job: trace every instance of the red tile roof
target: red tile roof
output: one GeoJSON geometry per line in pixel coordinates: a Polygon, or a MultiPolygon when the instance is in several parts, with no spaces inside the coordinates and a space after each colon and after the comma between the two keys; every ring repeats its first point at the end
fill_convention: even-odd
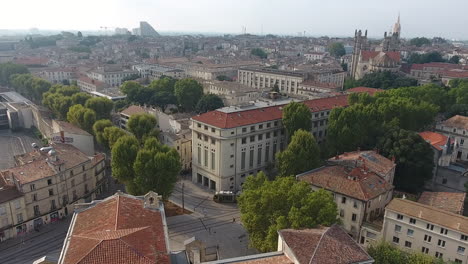
{"type": "Polygon", "coordinates": [[[438,150],[442,150],[442,146],[443,146],[447,143],[447,139],[448,139],[445,135],[438,133],[429,131],[426,131],[418,133],[424,140],[430,144],[435,148],[438,150]]]}
{"type": "Polygon", "coordinates": [[[166,239],[167,230],[164,224],[164,211],[153,209],[144,208],[144,201],[139,198],[122,194],[117,194],[102,201],[98,201],[97,204],[81,211],[79,209],[75,214],[63,249],[60,263],[73,264],[77,263],[122,264],[130,263],[145,264],[155,263],[162,264],[170,263],[168,253],[168,247],[166,239]]]}
{"type": "Polygon", "coordinates": [[[351,93],[367,93],[372,96],[376,93],[378,92],[382,92],[385,90],[381,89],[366,87],[354,87],[356,88],[352,88],[345,91],[351,93]]]}
{"type": "Polygon", "coordinates": [[[452,212],[452,213],[461,214],[463,213],[464,201],[467,193],[440,192],[423,192],[417,202],[424,204],[436,207],[440,209],[452,212]]]}
{"type": "Polygon", "coordinates": [[[99,88],[105,88],[109,87],[109,85],[105,83],[98,80],[95,80],[90,78],[86,76],[80,76],[78,79],[79,82],[82,82],[90,84],[95,86],[99,88]]]}
{"type": "MultiPolygon", "coordinates": [[[[334,226],[314,229],[298,230],[289,229],[281,230],[278,232],[284,242],[291,251],[291,252],[299,264],[347,264],[363,262],[372,260],[365,250],[358,245],[339,225],[332,225],[334,226]]],[[[285,252],[288,256],[288,251],[285,252]]]]}
{"type": "Polygon", "coordinates": [[[314,186],[328,190],[335,193],[339,193],[359,200],[366,201],[370,200],[393,189],[393,186],[383,178],[363,167],[349,168],[342,166],[325,166],[296,176],[298,180],[306,182],[314,186]]]}
{"type": "MultiPolygon", "coordinates": [[[[364,61],[369,61],[369,60],[374,58],[382,52],[378,51],[361,51],[361,60],[364,61]]],[[[385,54],[393,60],[399,62],[400,62],[401,59],[400,52],[384,52],[385,54]]]]}
{"type": "Polygon", "coordinates": [[[132,105],[121,111],[121,114],[128,115],[126,116],[131,116],[135,114],[147,113],[146,112],[141,106],[134,105],[132,105]]]}
{"type": "Polygon", "coordinates": [[[448,119],[443,122],[442,123],[443,126],[464,129],[468,130],[468,116],[456,115],[448,119]]]}
{"type": "Polygon", "coordinates": [[[14,60],[14,63],[28,66],[26,65],[47,65],[47,64],[49,61],[50,60],[46,58],[36,57],[21,57],[23,58],[18,58],[14,60]]]}
{"type": "Polygon", "coordinates": [[[294,264],[294,262],[290,260],[287,256],[283,255],[278,255],[280,256],[272,256],[261,258],[249,260],[247,260],[239,262],[234,262],[232,263],[241,264],[294,264]]]}
{"type": "Polygon", "coordinates": [[[365,168],[381,176],[387,175],[397,165],[393,161],[377,153],[376,151],[371,150],[369,151],[362,151],[346,152],[342,154],[332,158],[327,161],[332,164],[344,164],[340,161],[351,161],[353,167],[358,167],[365,166],[365,168]]]}
{"type": "MultiPolygon", "coordinates": [[[[261,108],[242,111],[228,113],[216,110],[192,117],[193,120],[205,123],[212,126],[220,128],[231,128],[269,121],[281,119],[282,115],[282,109],[285,105],[280,105],[278,106],[274,106],[261,108]]],[[[314,112],[326,110],[330,110],[336,107],[344,107],[348,105],[347,95],[341,95],[339,96],[309,100],[302,102],[305,104],[314,112]]]]}
{"type": "Polygon", "coordinates": [[[9,201],[19,198],[24,195],[16,188],[16,187],[13,181],[15,180],[11,177],[11,174],[7,171],[0,172],[0,204],[9,201]]]}

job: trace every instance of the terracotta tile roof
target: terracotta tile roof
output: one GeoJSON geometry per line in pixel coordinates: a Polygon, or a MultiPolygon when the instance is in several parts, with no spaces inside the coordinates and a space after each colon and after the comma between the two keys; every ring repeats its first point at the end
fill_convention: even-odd
{"type": "MultiPolygon", "coordinates": [[[[255,109],[235,112],[227,113],[216,110],[192,117],[193,120],[205,123],[212,126],[220,128],[231,128],[269,121],[282,119],[282,108],[285,105],[277,105],[279,106],[274,106],[255,109]]],[[[309,100],[302,102],[305,104],[314,112],[326,110],[330,110],[336,107],[344,107],[348,105],[347,95],[341,95],[339,96],[309,100]]]]}
{"type": "Polygon", "coordinates": [[[382,194],[384,194],[393,189],[393,186],[383,179],[383,178],[372,172],[363,168],[347,168],[343,166],[327,166],[297,175],[297,179],[308,183],[317,187],[325,189],[335,193],[338,193],[364,201],[367,201],[382,194]]]}
{"type": "Polygon", "coordinates": [[[407,215],[414,218],[421,219],[428,222],[439,225],[443,227],[464,233],[468,235],[468,217],[457,214],[444,210],[440,209],[436,207],[404,199],[395,198],[387,205],[386,210],[390,210],[399,213],[407,215]]]}
{"type": "Polygon", "coordinates": [[[442,147],[447,143],[447,139],[448,139],[445,135],[438,133],[429,131],[426,131],[418,133],[424,140],[430,144],[435,148],[438,150],[442,150],[442,147]]]}
{"type": "Polygon", "coordinates": [[[468,117],[459,115],[457,115],[455,116],[450,118],[443,122],[442,123],[443,126],[450,127],[459,128],[468,130],[468,117]]]}
{"type": "Polygon", "coordinates": [[[327,83],[311,80],[307,80],[299,84],[299,86],[308,86],[324,88],[331,89],[336,89],[341,87],[334,83],[327,83]]]}
{"type": "Polygon", "coordinates": [[[130,106],[122,111],[121,110],[121,114],[123,114],[129,116],[136,114],[145,113],[147,112],[140,106],[134,105],[132,105],[130,106]]]}
{"type": "Polygon", "coordinates": [[[23,58],[18,58],[13,61],[17,64],[26,65],[46,65],[49,61],[50,60],[46,58],[36,57],[21,57],[23,58]]]}
{"type": "Polygon", "coordinates": [[[364,93],[364,92],[369,94],[369,95],[373,96],[375,93],[385,91],[382,89],[373,88],[365,87],[354,87],[356,88],[352,88],[345,91],[351,93],[364,93]]]}
{"type": "Polygon", "coordinates": [[[95,205],[81,211],[76,212],[67,238],[69,242],[64,245],[61,258],[63,263],[71,264],[80,263],[124,264],[128,263],[147,264],[153,263],[164,264],[169,263],[168,246],[166,242],[166,228],[164,224],[164,212],[157,209],[144,208],[144,200],[133,196],[121,194],[116,194],[102,201],[98,201],[95,205]]]}
{"type": "Polygon", "coordinates": [[[288,229],[278,231],[284,242],[289,248],[299,264],[348,264],[374,260],[338,225],[332,225],[334,226],[315,229],[298,230],[288,229]]]}
{"type": "Polygon", "coordinates": [[[457,78],[468,78],[468,71],[455,70],[452,70],[448,71],[440,71],[439,73],[442,77],[457,78]]]}
{"type": "Polygon", "coordinates": [[[424,204],[436,207],[440,209],[452,212],[452,213],[461,214],[463,213],[464,201],[467,193],[440,192],[423,192],[417,202],[424,204]]]}
{"type": "MultiPolygon", "coordinates": [[[[374,58],[380,54],[382,52],[378,51],[361,51],[361,60],[364,61],[369,61],[369,60],[374,58]]],[[[399,57],[401,57],[399,52],[384,52],[388,57],[397,62],[400,62],[401,58],[399,57]]]]}
{"type": "Polygon", "coordinates": [[[93,85],[96,87],[101,88],[108,88],[109,86],[109,85],[105,83],[98,80],[95,80],[83,75],[78,78],[78,82],[82,82],[93,85]]]}
{"type": "MultiPolygon", "coordinates": [[[[33,151],[31,152],[16,156],[18,163],[23,165],[7,169],[21,184],[32,182],[44,178],[58,174],[46,161],[48,154],[40,151],[33,151]]],[[[83,153],[73,146],[68,144],[52,144],[51,146],[55,149],[58,159],[57,163],[62,163],[65,169],[69,169],[86,162],[90,159],[83,153]]]]}
{"type": "Polygon", "coordinates": [[[371,150],[367,151],[362,151],[346,152],[342,154],[328,160],[330,163],[334,164],[341,161],[352,161],[352,167],[360,166],[364,166],[369,170],[383,177],[385,175],[391,171],[396,165],[393,161],[379,154],[376,151],[371,150]]]}
{"type": "Polygon", "coordinates": [[[13,181],[14,180],[11,176],[11,174],[7,171],[2,171],[4,172],[0,172],[0,204],[9,201],[16,199],[22,196],[24,195],[16,188],[16,187],[13,181]]]}

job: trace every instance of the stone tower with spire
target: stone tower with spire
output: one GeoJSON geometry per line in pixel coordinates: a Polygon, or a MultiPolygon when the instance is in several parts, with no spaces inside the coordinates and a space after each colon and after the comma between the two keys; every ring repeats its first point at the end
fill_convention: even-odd
{"type": "Polygon", "coordinates": [[[370,50],[370,45],[367,38],[367,31],[366,29],[364,35],[362,35],[362,31],[360,30],[355,30],[354,45],[354,47],[352,57],[352,62],[350,70],[350,76],[353,78],[357,77],[356,76],[356,71],[360,56],[361,52],[361,51],[366,50],[364,51],[370,50]]]}
{"type": "Polygon", "coordinates": [[[377,49],[380,51],[386,52],[393,51],[399,51],[400,47],[400,38],[401,30],[400,19],[400,15],[398,15],[398,17],[397,21],[394,25],[391,32],[387,35],[387,32],[384,33],[384,38],[379,48],[377,49]]]}

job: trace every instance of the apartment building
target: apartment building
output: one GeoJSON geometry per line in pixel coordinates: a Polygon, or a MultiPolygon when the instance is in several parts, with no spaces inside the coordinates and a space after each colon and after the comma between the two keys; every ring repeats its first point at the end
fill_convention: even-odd
{"type": "Polygon", "coordinates": [[[154,64],[141,64],[137,65],[134,65],[132,68],[137,71],[142,78],[147,78],[152,79],[152,80],[161,78],[163,76],[167,76],[176,79],[181,79],[186,77],[186,75],[184,71],[183,70],[172,67],[162,65],[154,64]]]}
{"type": "Polygon", "coordinates": [[[310,52],[308,53],[304,53],[304,57],[308,60],[310,61],[321,60],[325,57],[326,54],[321,52],[310,52]]]}
{"type": "Polygon", "coordinates": [[[110,86],[113,87],[120,86],[122,83],[122,79],[138,73],[138,71],[134,70],[126,70],[118,66],[100,66],[93,70],[92,70],[87,74],[89,78],[105,83],[110,86]]]}
{"type": "MultiPolygon", "coordinates": [[[[276,153],[286,148],[287,144],[286,134],[282,124],[282,109],[285,105],[276,105],[274,106],[260,107],[243,109],[242,107],[227,107],[192,117],[191,129],[192,133],[192,181],[213,190],[229,190],[236,191],[240,190],[247,176],[255,174],[273,164],[276,153]]],[[[311,111],[313,124],[312,130],[318,141],[323,141],[326,135],[327,119],[331,110],[335,107],[342,107],[347,106],[347,95],[304,101],[311,111]]]]}
{"type": "Polygon", "coordinates": [[[307,78],[307,74],[303,72],[286,71],[266,68],[254,67],[246,67],[238,70],[238,82],[244,85],[258,89],[267,88],[273,88],[277,84],[280,92],[285,93],[294,94],[298,93],[299,84],[303,82],[307,78]]]}
{"type": "Polygon", "coordinates": [[[17,166],[0,172],[1,182],[9,188],[0,190],[0,196],[4,201],[0,205],[0,215],[3,211],[8,221],[2,219],[0,229],[5,239],[17,236],[23,233],[32,231],[42,225],[57,221],[62,217],[72,212],[74,203],[82,201],[90,201],[102,192],[105,187],[105,154],[98,154],[92,157],[87,156],[71,145],[65,144],[53,144],[48,153],[38,150],[15,157],[17,166]],[[6,210],[11,207],[15,210],[6,210]]]}
{"type": "Polygon", "coordinates": [[[208,93],[217,95],[221,97],[223,101],[225,106],[229,106],[245,104],[258,99],[261,98],[263,92],[271,91],[271,89],[266,88],[262,90],[253,88],[236,82],[222,81],[211,80],[209,81],[201,81],[204,89],[204,93],[208,93]]]}
{"type": "Polygon", "coordinates": [[[51,69],[46,69],[39,72],[39,76],[47,80],[52,83],[61,83],[65,80],[69,82],[73,81],[71,80],[76,80],[76,68],[49,68],[51,69]]]}
{"type": "Polygon", "coordinates": [[[395,164],[391,161],[373,151],[355,151],[357,152],[345,153],[327,161],[327,165],[295,176],[300,181],[304,181],[311,185],[312,190],[325,189],[333,193],[334,198],[338,208],[338,213],[344,228],[353,238],[358,239],[361,227],[364,222],[371,222],[383,215],[385,206],[392,200],[393,187],[392,183],[395,170],[395,164]]]}
{"type": "Polygon", "coordinates": [[[468,218],[464,216],[457,214],[432,206],[404,199],[393,199],[386,208],[382,233],[382,238],[386,241],[390,242],[404,250],[419,252],[448,261],[452,261],[455,263],[468,263],[468,218]]]}
{"type": "Polygon", "coordinates": [[[453,138],[459,145],[456,159],[464,161],[468,161],[468,117],[466,116],[457,115],[450,118],[436,125],[436,131],[437,131],[445,135],[445,136],[453,138]]]}
{"type": "Polygon", "coordinates": [[[83,91],[89,93],[98,92],[110,87],[109,85],[101,81],[90,78],[86,76],[80,76],[77,80],[77,86],[83,91]]]}

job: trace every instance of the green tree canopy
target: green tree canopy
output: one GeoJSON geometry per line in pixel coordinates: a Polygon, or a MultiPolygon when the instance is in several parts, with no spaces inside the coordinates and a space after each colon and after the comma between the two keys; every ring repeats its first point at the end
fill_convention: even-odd
{"type": "Polygon", "coordinates": [[[417,37],[410,40],[410,45],[414,45],[415,46],[420,47],[424,45],[430,45],[431,43],[431,42],[428,38],[422,37],[417,37]]]}
{"type": "Polygon", "coordinates": [[[219,96],[212,94],[206,94],[201,97],[201,98],[197,104],[196,109],[197,113],[203,113],[215,110],[216,109],[224,107],[224,104],[222,100],[219,96]]]}
{"type": "Polygon", "coordinates": [[[292,102],[283,108],[282,122],[290,138],[297,130],[302,129],[306,131],[310,131],[312,127],[312,115],[310,109],[304,103],[292,102]]]}
{"type": "Polygon", "coordinates": [[[133,136],[128,135],[119,138],[112,148],[112,165],[111,163],[112,171],[112,176],[120,182],[125,184],[133,182],[135,175],[133,168],[134,161],[136,160],[137,154],[140,147],[138,140],[133,136]]]}
{"type": "Polygon", "coordinates": [[[179,105],[184,109],[188,111],[193,111],[195,108],[198,102],[201,98],[203,94],[203,88],[200,83],[194,80],[190,79],[184,79],[178,80],[175,84],[175,95],[177,98],[179,105]]]}
{"type": "Polygon", "coordinates": [[[249,176],[243,186],[243,191],[238,200],[241,214],[241,220],[249,235],[250,245],[262,252],[269,252],[277,249],[277,231],[286,228],[313,228],[320,225],[329,226],[337,222],[337,207],[334,201],[331,193],[322,189],[312,193],[310,186],[306,183],[296,181],[294,177],[285,177],[279,178],[273,181],[269,181],[262,171],[255,176],[249,176]]]}
{"type": "Polygon", "coordinates": [[[340,57],[346,54],[346,52],[343,43],[339,42],[334,42],[336,43],[332,43],[328,46],[328,50],[330,54],[331,55],[335,57],[340,57]]]}
{"type": "Polygon", "coordinates": [[[10,85],[18,92],[24,96],[32,100],[38,101],[40,102],[43,98],[43,94],[47,92],[51,87],[51,83],[43,79],[34,76],[30,74],[15,74],[10,76],[10,85]]]}
{"type": "Polygon", "coordinates": [[[445,262],[440,258],[435,258],[428,255],[417,252],[406,252],[402,250],[387,242],[381,241],[379,243],[373,244],[368,248],[368,252],[370,256],[374,259],[376,264],[398,264],[402,263],[413,264],[442,264],[445,262]]]}
{"type": "Polygon", "coordinates": [[[70,107],[68,112],[67,113],[67,121],[81,128],[86,131],[91,132],[92,132],[92,128],[96,120],[96,114],[92,109],[86,108],[79,104],[70,107]]]}
{"type": "Polygon", "coordinates": [[[434,62],[446,62],[446,61],[439,52],[435,51],[432,52],[422,54],[414,53],[412,53],[409,58],[408,63],[415,64],[420,64],[434,62]]]}
{"type": "Polygon", "coordinates": [[[9,63],[0,63],[0,85],[6,86],[10,85],[10,77],[15,74],[24,74],[29,73],[29,70],[25,66],[17,64],[9,63]]]}
{"type": "Polygon", "coordinates": [[[167,106],[171,104],[177,104],[177,99],[175,95],[174,88],[176,81],[177,80],[167,77],[151,82],[148,87],[155,92],[151,98],[151,104],[160,107],[163,112],[164,112],[167,106]]]}
{"type": "Polygon", "coordinates": [[[263,49],[259,48],[254,48],[252,49],[251,50],[251,55],[257,56],[258,57],[262,59],[266,59],[267,58],[267,54],[263,49]]]}
{"type": "Polygon", "coordinates": [[[149,114],[136,114],[131,116],[127,124],[128,130],[135,135],[135,136],[139,141],[144,140],[144,137],[149,135],[153,130],[155,130],[157,122],[155,117],[149,114]]]}
{"type": "Polygon", "coordinates": [[[431,179],[434,165],[433,157],[434,153],[430,145],[424,139],[414,132],[396,128],[392,128],[382,137],[381,137],[377,146],[385,157],[390,158],[394,157],[397,165],[395,173],[394,185],[399,189],[411,192],[420,191],[423,187],[426,180],[431,179]]]}
{"type": "Polygon", "coordinates": [[[95,97],[88,99],[85,104],[85,107],[89,108],[95,111],[96,115],[98,119],[110,119],[110,115],[112,110],[113,110],[114,104],[110,99],[102,97],[95,97]]]}
{"type": "Polygon", "coordinates": [[[71,97],[73,105],[74,104],[80,104],[84,106],[85,106],[87,100],[93,97],[87,93],[83,92],[78,92],[80,93],[73,94],[71,97]]]}
{"type": "Polygon", "coordinates": [[[458,64],[460,60],[460,56],[456,55],[454,56],[452,56],[448,61],[449,63],[458,64]]]}
{"type": "Polygon", "coordinates": [[[321,163],[320,156],[320,150],[314,138],[310,132],[300,129],[293,134],[291,141],[286,149],[282,152],[277,153],[276,165],[280,176],[293,176],[313,169],[319,167],[321,163]]]}
{"type": "Polygon", "coordinates": [[[104,134],[102,134],[106,144],[109,149],[112,149],[116,142],[122,137],[128,135],[125,131],[117,127],[113,126],[112,127],[108,127],[104,128],[103,133],[104,134]]]}
{"type": "Polygon", "coordinates": [[[113,127],[113,125],[111,121],[107,119],[102,119],[97,121],[96,121],[93,126],[93,133],[95,136],[98,143],[104,146],[107,146],[108,144],[107,140],[104,136],[104,129],[108,127],[113,127]]]}
{"type": "Polygon", "coordinates": [[[181,164],[179,155],[175,149],[162,145],[154,138],[148,138],[154,143],[146,144],[144,148],[138,152],[134,165],[134,169],[136,177],[134,181],[138,189],[139,194],[144,194],[150,191],[154,191],[163,196],[164,199],[167,199],[173,191],[175,184],[177,180],[177,176],[181,169],[181,164]]]}
{"type": "Polygon", "coordinates": [[[362,78],[358,80],[348,79],[345,81],[344,88],[348,89],[361,86],[374,88],[385,89],[390,89],[403,87],[414,86],[418,85],[416,79],[406,77],[400,74],[387,71],[382,72],[376,72],[367,74],[362,78]]]}

